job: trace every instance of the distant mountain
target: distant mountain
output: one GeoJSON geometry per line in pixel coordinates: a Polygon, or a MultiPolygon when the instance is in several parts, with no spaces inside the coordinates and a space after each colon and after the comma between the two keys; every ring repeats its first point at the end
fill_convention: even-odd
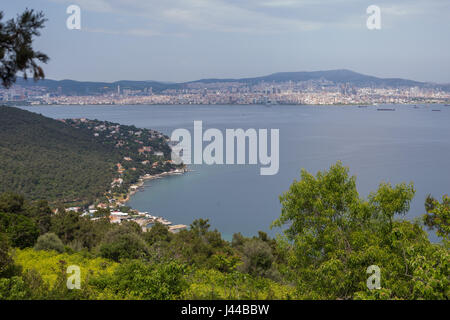
{"type": "Polygon", "coordinates": [[[121,90],[126,89],[140,90],[151,87],[154,92],[158,92],[170,88],[178,88],[179,84],[172,84],[153,81],[131,81],[123,80],[110,83],[106,82],[93,82],[69,80],[54,80],[46,79],[37,81],[31,80],[25,80],[22,78],[18,78],[16,84],[23,86],[39,86],[46,87],[52,90],[57,91],[60,86],[62,93],[70,95],[78,95],[95,94],[105,92],[116,91],[119,85],[121,90]]]}
{"type": "Polygon", "coordinates": [[[437,85],[428,83],[396,78],[379,78],[358,73],[348,70],[342,69],[340,70],[304,72],[282,72],[260,77],[233,79],[205,79],[194,81],[191,83],[200,82],[204,83],[221,82],[241,82],[253,84],[263,82],[274,82],[299,81],[324,80],[331,81],[338,84],[343,84],[348,83],[352,85],[360,87],[365,86],[390,87],[411,87],[416,86],[423,87],[437,85]]]}
{"type": "Polygon", "coordinates": [[[441,84],[422,82],[398,78],[380,78],[362,74],[348,70],[342,69],[338,70],[303,72],[281,72],[259,77],[233,79],[229,78],[223,79],[217,78],[203,79],[180,83],[173,83],[154,81],[139,81],[123,80],[111,83],[105,82],[85,82],[70,80],[42,80],[35,82],[31,80],[26,81],[19,77],[16,84],[24,86],[43,86],[55,91],[59,88],[63,94],[75,95],[98,94],[117,90],[118,86],[122,89],[126,89],[139,90],[152,88],[152,91],[157,93],[167,89],[179,89],[186,88],[191,84],[225,82],[237,82],[251,85],[262,82],[274,83],[290,81],[313,81],[324,80],[333,82],[335,84],[347,84],[357,87],[406,87],[439,88],[450,92],[450,84],[441,84]]]}

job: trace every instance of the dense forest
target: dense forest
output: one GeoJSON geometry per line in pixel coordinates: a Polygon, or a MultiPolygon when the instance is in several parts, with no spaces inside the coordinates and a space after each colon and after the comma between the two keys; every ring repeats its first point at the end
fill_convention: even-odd
{"type": "Polygon", "coordinates": [[[96,120],[55,120],[27,111],[10,107],[0,107],[0,182],[0,192],[10,191],[25,195],[29,200],[45,199],[50,202],[75,203],[91,203],[109,191],[117,193],[126,193],[129,185],[137,181],[140,176],[147,173],[152,174],[172,169],[176,166],[166,162],[170,157],[170,150],[166,137],[153,130],[147,130],[96,120]],[[111,182],[119,176],[124,182],[111,191],[111,182]],[[143,140],[153,152],[138,152],[144,144],[143,140]],[[123,166],[123,172],[119,174],[117,170],[117,162],[123,166]],[[155,156],[154,152],[161,152],[162,156],[155,156]],[[151,166],[155,161],[159,161],[157,166],[151,166]],[[131,159],[124,162],[124,158],[131,159]],[[112,130],[117,135],[111,134],[112,130]]]}
{"type": "Polygon", "coordinates": [[[445,196],[440,202],[430,196],[426,201],[423,218],[411,222],[405,216],[415,192],[413,184],[399,184],[394,186],[384,183],[366,198],[360,197],[356,188],[356,180],[340,162],[328,169],[313,175],[305,171],[280,198],[282,209],[280,217],[274,222],[273,227],[284,226],[284,233],[273,239],[263,232],[251,238],[235,233],[231,242],[224,241],[217,230],[211,230],[208,220],[200,219],[193,221],[189,229],[173,234],[165,226],[158,223],[145,232],[135,222],[110,223],[107,218],[90,219],[75,212],[62,210],[53,215],[46,201],[31,202],[16,194],[7,193],[0,195],[0,299],[445,299],[449,298],[449,225],[450,199],[445,196]],[[69,289],[67,268],[74,265],[80,267],[80,289],[69,289]],[[367,268],[374,265],[380,270],[379,288],[369,288],[367,268]],[[441,239],[441,243],[430,243],[425,228],[433,229],[441,239]]]}

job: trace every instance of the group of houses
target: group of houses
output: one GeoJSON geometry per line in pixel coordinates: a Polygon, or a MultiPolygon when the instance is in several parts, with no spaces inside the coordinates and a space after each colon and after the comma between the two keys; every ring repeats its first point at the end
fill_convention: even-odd
{"type": "MultiPolygon", "coordinates": [[[[116,210],[110,212],[108,218],[111,223],[116,223],[120,224],[124,221],[134,221],[141,227],[144,232],[148,231],[155,223],[160,223],[168,227],[169,231],[175,233],[188,228],[186,227],[188,226],[180,224],[174,225],[169,221],[161,217],[154,216],[147,212],[140,212],[136,210],[129,210],[128,212],[124,212],[116,210]]],[[[91,206],[80,215],[88,217],[92,220],[95,220],[103,218],[96,215],[98,208],[107,209],[108,207],[103,204],[97,207],[91,206]]],[[[71,207],[66,209],[66,211],[70,211],[81,212],[83,208],[79,207],[71,207]]]]}

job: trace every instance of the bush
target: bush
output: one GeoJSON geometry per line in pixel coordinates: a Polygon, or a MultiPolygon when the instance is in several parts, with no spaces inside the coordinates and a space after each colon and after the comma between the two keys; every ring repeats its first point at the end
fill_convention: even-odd
{"type": "Polygon", "coordinates": [[[265,242],[261,240],[257,239],[253,239],[244,243],[242,250],[242,256],[243,264],[239,266],[240,271],[246,273],[256,276],[260,275],[263,276],[271,269],[274,258],[270,246],[265,242]]]}
{"type": "Polygon", "coordinates": [[[11,248],[9,246],[7,235],[0,232],[0,278],[4,277],[8,278],[20,273],[21,272],[20,267],[16,266],[14,262],[13,258],[10,253],[11,248]]]}
{"type": "Polygon", "coordinates": [[[46,233],[38,238],[36,243],[34,247],[35,250],[52,250],[56,251],[60,253],[64,252],[64,246],[62,242],[56,234],[52,233],[46,233]]]}
{"type": "Polygon", "coordinates": [[[133,232],[133,229],[128,226],[120,226],[107,233],[104,240],[100,246],[99,250],[100,252],[100,256],[118,262],[124,259],[135,259],[144,258],[149,255],[149,250],[148,246],[139,234],[133,232]]]}
{"type": "Polygon", "coordinates": [[[161,264],[150,264],[137,260],[130,260],[119,265],[113,274],[106,275],[92,280],[90,284],[104,292],[110,292],[113,299],[154,299],[158,300],[177,299],[187,286],[184,276],[185,271],[185,266],[174,261],[161,264]]]}
{"type": "Polygon", "coordinates": [[[143,237],[146,242],[150,245],[154,245],[153,244],[161,241],[164,242],[170,242],[171,238],[171,235],[169,231],[168,227],[159,222],[156,222],[153,227],[149,228],[151,229],[144,233],[143,232],[143,237]]]}

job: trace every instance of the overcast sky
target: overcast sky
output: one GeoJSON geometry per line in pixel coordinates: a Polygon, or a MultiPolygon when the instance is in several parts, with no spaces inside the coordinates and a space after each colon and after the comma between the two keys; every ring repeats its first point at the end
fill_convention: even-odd
{"type": "Polygon", "coordinates": [[[45,68],[47,78],[97,81],[136,80],[184,81],[210,77],[233,78],[264,75],[282,71],[307,71],[337,69],[346,69],[382,77],[401,77],[415,80],[450,83],[450,0],[442,0],[242,0],[16,0],[3,2],[1,8],[8,19],[28,7],[43,11],[48,19],[45,29],[36,43],[38,49],[48,54],[51,59],[45,68]],[[67,14],[66,9],[71,3],[81,6],[81,30],[69,30],[66,26],[67,14]],[[368,16],[366,10],[369,5],[378,5],[381,9],[381,30],[367,30],[366,23],[368,16]]]}

